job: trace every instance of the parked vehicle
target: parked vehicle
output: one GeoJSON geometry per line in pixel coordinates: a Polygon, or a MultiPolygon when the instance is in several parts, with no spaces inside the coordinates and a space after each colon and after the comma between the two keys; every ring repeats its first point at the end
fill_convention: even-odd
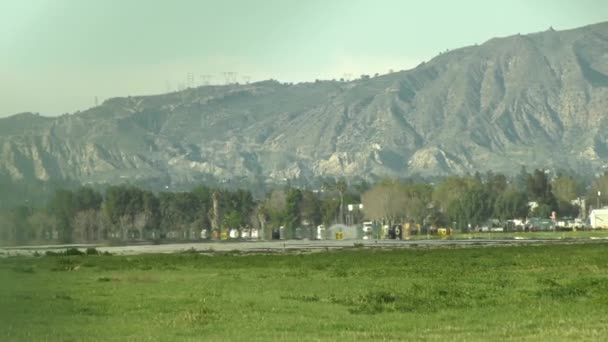
{"type": "Polygon", "coordinates": [[[369,222],[363,222],[362,233],[362,239],[368,240],[366,239],[372,239],[373,237],[374,230],[373,223],[368,221],[369,222]]]}
{"type": "Polygon", "coordinates": [[[403,238],[403,226],[398,224],[397,225],[393,225],[389,228],[388,233],[388,238],[391,239],[402,240],[403,238]]]}
{"type": "Polygon", "coordinates": [[[592,210],[589,216],[589,217],[591,228],[596,229],[608,229],[608,207],[604,207],[606,208],[592,210]]]}
{"type": "Polygon", "coordinates": [[[536,218],[531,218],[526,222],[525,226],[525,230],[534,232],[535,231],[553,231],[555,227],[555,223],[550,219],[546,219],[535,217],[536,218]]]}

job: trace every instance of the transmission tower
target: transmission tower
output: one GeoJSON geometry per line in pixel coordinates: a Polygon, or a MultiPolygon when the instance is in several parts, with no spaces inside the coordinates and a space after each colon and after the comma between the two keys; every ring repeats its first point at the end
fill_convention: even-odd
{"type": "Polygon", "coordinates": [[[346,81],[350,81],[352,76],[352,74],[350,73],[344,73],[343,75],[343,79],[346,81]]]}
{"type": "Polygon", "coordinates": [[[225,79],[225,83],[226,85],[235,84],[237,81],[237,73],[235,72],[223,72],[223,75],[225,79]]]}
{"type": "Polygon", "coordinates": [[[206,74],[204,75],[200,75],[201,85],[206,86],[210,85],[210,81],[212,77],[211,75],[206,74]]]}
{"type": "Polygon", "coordinates": [[[242,78],[244,83],[247,84],[249,84],[251,79],[251,77],[249,76],[243,76],[242,78]]]}
{"type": "Polygon", "coordinates": [[[188,88],[193,88],[194,86],[194,74],[192,72],[188,72],[186,78],[186,84],[188,88]]]}

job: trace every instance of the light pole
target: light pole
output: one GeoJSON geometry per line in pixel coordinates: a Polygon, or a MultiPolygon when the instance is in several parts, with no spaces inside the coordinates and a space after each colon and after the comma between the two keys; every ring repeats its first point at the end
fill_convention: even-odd
{"type": "Polygon", "coordinates": [[[332,191],[336,191],[339,193],[340,197],[339,215],[338,222],[344,224],[344,193],[344,189],[335,185],[333,186],[327,185],[329,184],[325,184],[321,186],[323,191],[327,190],[332,191]]]}
{"type": "MultiPolygon", "coordinates": [[[[361,202],[359,205],[359,211],[362,212],[364,207],[364,206],[361,202]]],[[[359,219],[362,217],[360,214],[359,219]]]]}
{"type": "Polygon", "coordinates": [[[600,201],[601,191],[598,191],[597,194],[597,209],[600,209],[600,201]]]}
{"type": "Polygon", "coordinates": [[[357,210],[362,211],[363,209],[363,204],[359,203],[361,204],[348,204],[347,206],[348,210],[348,214],[346,217],[346,224],[349,225],[353,225],[355,224],[355,220],[354,215],[357,210]]]}
{"type": "Polygon", "coordinates": [[[340,223],[344,224],[344,215],[343,195],[342,191],[339,190],[340,198],[340,223]]]}

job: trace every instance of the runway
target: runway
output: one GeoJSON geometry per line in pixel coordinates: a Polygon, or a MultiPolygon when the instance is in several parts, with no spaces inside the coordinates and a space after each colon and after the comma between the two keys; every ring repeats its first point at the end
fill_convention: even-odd
{"type": "Polygon", "coordinates": [[[249,252],[271,252],[320,251],[353,248],[377,248],[381,249],[410,248],[439,248],[484,246],[488,247],[499,246],[559,244],[608,242],[608,238],[579,238],[563,239],[553,238],[549,239],[531,238],[485,238],[481,239],[427,239],[405,240],[284,240],[262,241],[218,241],[183,243],[159,244],[140,244],[116,246],[85,244],[34,246],[6,247],[0,247],[0,256],[33,255],[37,252],[42,253],[49,251],[59,251],[71,248],[77,248],[83,250],[89,247],[94,247],[100,252],[106,252],[117,255],[159,254],[168,253],[195,252],[226,252],[230,251],[249,252]]]}

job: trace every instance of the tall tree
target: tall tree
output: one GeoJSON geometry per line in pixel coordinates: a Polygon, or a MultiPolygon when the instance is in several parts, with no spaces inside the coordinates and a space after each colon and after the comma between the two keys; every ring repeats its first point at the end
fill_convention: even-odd
{"type": "Polygon", "coordinates": [[[143,230],[155,239],[160,237],[160,232],[159,227],[161,219],[160,210],[160,201],[156,195],[149,191],[144,191],[142,195],[143,209],[142,213],[141,213],[143,221],[143,230]]]}
{"type": "Polygon", "coordinates": [[[344,196],[348,190],[348,186],[345,180],[342,178],[334,182],[325,182],[321,188],[325,191],[334,191],[338,194],[340,202],[339,209],[338,223],[344,223],[344,196]]]}
{"type": "Polygon", "coordinates": [[[209,216],[211,224],[211,228],[214,230],[220,230],[222,222],[222,214],[223,214],[221,206],[221,196],[220,192],[216,190],[212,195],[212,208],[210,208],[209,216]]]}
{"type": "Polygon", "coordinates": [[[386,221],[388,223],[392,223],[405,220],[407,216],[406,210],[408,202],[408,197],[403,185],[399,182],[395,180],[386,180],[377,184],[370,190],[363,194],[362,199],[364,206],[365,217],[369,219],[386,221]]]}
{"type": "Polygon", "coordinates": [[[522,219],[527,217],[529,211],[527,195],[523,192],[512,189],[502,193],[498,196],[494,206],[494,216],[502,220],[515,219],[522,219]]]}
{"type": "Polygon", "coordinates": [[[251,192],[240,189],[231,194],[232,202],[233,202],[232,207],[239,215],[239,220],[238,224],[241,228],[249,225],[249,219],[255,207],[255,202],[251,193],[251,192]]]}
{"type": "Polygon", "coordinates": [[[528,178],[531,176],[524,165],[522,165],[520,171],[513,179],[513,184],[515,185],[516,189],[523,190],[523,189],[527,189],[528,183],[528,178]]]}
{"type": "Polygon", "coordinates": [[[295,237],[295,229],[300,226],[301,218],[300,206],[302,199],[302,193],[300,189],[290,188],[287,193],[286,204],[285,221],[285,225],[291,237],[295,237]]]}
{"type": "Polygon", "coordinates": [[[576,199],[578,195],[579,186],[574,178],[570,176],[563,175],[559,175],[552,183],[552,191],[555,197],[559,200],[568,202],[576,199]]]}
{"type": "Polygon", "coordinates": [[[577,199],[580,193],[580,184],[572,176],[560,174],[552,183],[552,191],[557,201],[558,208],[557,212],[560,217],[568,216],[571,217],[577,217],[580,209],[577,205],[571,204],[573,200],[577,199]]]}
{"type": "Polygon", "coordinates": [[[321,212],[320,201],[316,195],[311,191],[307,190],[302,192],[302,198],[300,204],[300,211],[302,218],[306,220],[314,227],[315,227],[321,223],[321,212]]]}
{"type": "MultiPolygon", "coordinates": [[[[558,209],[557,201],[552,191],[552,187],[546,174],[543,170],[536,169],[528,178],[527,185],[527,189],[529,198],[539,203],[539,208],[543,208],[544,211],[549,211],[549,213],[558,209]]],[[[546,213],[542,212],[543,216],[546,213]]]]}
{"type": "Polygon", "coordinates": [[[32,213],[31,208],[22,205],[13,209],[12,222],[14,243],[17,245],[22,245],[27,243],[34,237],[31,231],[28,219],[32,213]]]}
{"type": "Polygon", "coordinates": [[[410,183],[404,185],[404,190],[407,196],[406,209],[407,218],[412,221],[422,224],[429,213],[429,206],[432,202],[432,197],[433,189],[431,185],[422,183],[410,183]]]}
{"type": "Polygon", "coordinates": [[[28,219],[29,226],[32,231],[32,236],[38,241],[46,241],[51,240],[55,238],[55,233],[57,224],[54,216],[50,215],[47,211],[43,210],[35,210],[32,214],[28,219]]]}
{"type": "Polygon", "coordinates": [[[102,195],[100,193],[89,187],[81,187],[74,191],[74,208],[76,211],[87,210],[91,209],[96,210],[100,209],[103,199],[102,195]]]}
{"type": "Polygon", "coordinates": [[[452,221],[457,223],[457,227],[463,231],[468,231],[469,226],[474,227],[478,226],[491,217],[493,210],[490,204],[488,192],[480,185],[476,185],[465,191],[460,199],[452,201],[448,209],[448,215],[452,221]]]}
{"type": "Polygon", "coordinates": [[[64,243],[68,243],[72,242],[73,236],[72,237],[73,230],[72,221],[75,211],[74,195],[73,195],[72,191],[66,190],[57,190],[54,194],[49,203],[48,210],[57,220],[59,237],[60,241],[64,243]]]}
{"type": "Polygon", "coordinates": [[[286,193],[282,190],[275,190],[270,193],[264,201],[261,206],[260,213],[264,215],[265,223],[270,225],[271,229],[267,230],[268,235],[272,229],[275,229],[282,225],[283,225],[285,216],[287,200],[286,193]]]}
{"type": "Polygon", "coordinates": [[[432,195],[433,199],[438,205],[440,210],[447,213],[448,208],[454,201],[459,199],[467,190],[477,183],[476,178],[468,177],[449,176],[442,180],[435,188],[432,195]]]}

